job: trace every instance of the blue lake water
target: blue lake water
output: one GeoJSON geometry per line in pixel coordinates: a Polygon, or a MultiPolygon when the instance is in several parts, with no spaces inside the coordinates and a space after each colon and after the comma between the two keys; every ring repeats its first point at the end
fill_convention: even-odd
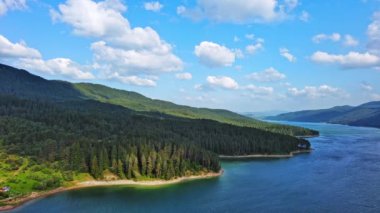
{"type": "Polygon", "coordinates": [[[354,127],[326,124],[298,123],[288,123],[290,124],[312,128],[320,131],[320,137],[310,139],[314,151],[309,154],[302,154],[289,159],[237,161],[225,161],[222,165],[225,171],[224,175],[216,179],[191,181],[175,185],[156,188],[126,187],[114,187],[92,188],[66,192],[58,194],[31,202],[15,210],[15,212],[44,212],[154,212],[295,212],[380,212],[380,129],[354,127]]]}

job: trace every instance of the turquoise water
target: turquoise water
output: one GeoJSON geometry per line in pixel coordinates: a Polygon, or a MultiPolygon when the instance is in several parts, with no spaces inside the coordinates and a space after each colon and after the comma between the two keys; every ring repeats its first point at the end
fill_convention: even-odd
{"type": "Polygon", "coordinates": [[[327,124],[291,123],[290,124],[312,128],[320,131],[321,137],[310,139],[314,150],[311,154],[302,154],[290,159],[268,160],[235,161],[223,162],[224,175],[216,179],[192,181],[175,185],[155,188],[111,187],[86,189],[66,192],[31,202],[16,210],[15,212],[129,212],[270,212],[380,212],[380,129],[352,127],[327,124]]]}

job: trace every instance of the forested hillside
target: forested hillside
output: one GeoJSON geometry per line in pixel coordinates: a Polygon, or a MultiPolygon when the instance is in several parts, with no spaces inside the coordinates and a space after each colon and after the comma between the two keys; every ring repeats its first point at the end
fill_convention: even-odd
{"type": "Polygon", "coordinates": [[[267,119],[278,120],[298,121],[305,122],[323,122],[356,126],[376,127],[380,129],[380,102],[378,101],[376,102],[371,102],[354,107],[350,106],[339,106],[328,109],[314,110],[309,110],[287,113],[281,114],[277,116],[269,117],[267,119]]]}
{"type": "Polygon", "coordinates": [[[316,134],[309,130],[304,128],[284,125],[270,123],[261,121],[226,110],[217,109],[197,108],[187,106],[177,105],[173,103],[165,101],[150,99],[138,93],[114,89],[102,85],[83,83],[73,85],[82,93],[82,96],[106,103],[114,104],[138,111],[153,112],[159,112],[179,117],[194,119],[208,119],[217,121],[223,123],[246,127],[252,127],[278,133],[296,136],[309,135],[316,134]]]}
{"type": "Polygon", "coordinates": [[[86,174],[96,179],[102,179],[110,175],[118,179],[148,180],[153,179],[172,179],[178,177],[220,171],[219,155],[280,154],[286,154],[292,151],[311,148],[308,141],[284,134],[275,133],[242,125],[234,125],[206,119],[183,118],[151,110],[136,111],[117,104],[106,103],[93,100],[80,93],[69,83],[57,81],[48,81],[20,70],[9,71],[2,66],[0,72],[0,185],[12,186],[12,197],[35,190],[44,190],[54,188],[75,181],[81,181],[86,174]]]}
{"type": "Polygon", "coordinates": [[[68,100],[86,100],[90,99],[98,101],[122,106],[136,111],[147,112],[157,112],[184,118],[199,119],[208,119],[239,126],[252,127],[269,131],[296,136],[317,134],[309,129],[298,127],[268,123],[234,113],[226,110],[199,108],[177,105],[170,102],[150,99],[138,93],[121,90],[113,89],[105,86],[93,84],[72,84],[68,82],[58,81],[49,81],[37,76],[31,74],[26,71],[17,69],[9,66],[0,64],[0,94],[15,95],[19,97],[27,98],[31,99],[63,101],[68,100]]]}

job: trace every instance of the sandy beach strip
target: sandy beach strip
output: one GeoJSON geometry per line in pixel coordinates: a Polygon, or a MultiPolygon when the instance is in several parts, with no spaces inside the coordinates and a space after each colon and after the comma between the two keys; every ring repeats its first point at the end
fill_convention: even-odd
{"type": "Polygon", "coordinates": [[[174,184],[193,180],[206,179],[220,177],[224,172],[222,168],[219,172],[215,173],[209,173],[200,175],[196,175],[181,177],[175,179],[169,180],[161,180],[145,181],[123,180],[104,181],[100,180],[95,180],[79,182],[73,186],[69,187],[62,187],[54,189],[49,191],[41,192],[33,192],[29,195],[24,197],[12,198],[7,199],[2,201],[8,204],[4,206],[0,206],[0,211],[6,211],[14,209],[29,201],[40,198],[66,191],[74,190],[93,187],[110,186],[158,186],[174,184]]]}
{"type": "Polygon", "coordinates": [[[222,159],[246,159],[263,158],[288,158],[292,157],[297,154],[308,153],[309,153],[313,150],[298,150],[296,151],[291,152],[288,154],[261,154],[243,155],[233,156],[219,155],[219,158],[222,159]]]}

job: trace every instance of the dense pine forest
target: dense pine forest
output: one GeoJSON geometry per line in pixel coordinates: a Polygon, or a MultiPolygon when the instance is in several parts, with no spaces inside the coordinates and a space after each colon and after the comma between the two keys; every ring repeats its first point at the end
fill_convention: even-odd
{"type": "MultiPolygon", "coordinates": [[[[3,66],[0,70],[0,81],[5,82],[0,88],[0,185],[9,185],[15,188],[13,191],[21,194],[35,190],[43,190],[55,188],[71,181],[81,181],[83,174],[89,174],[96,179],[107,179],[110,175],[114,178],[142,180],[157,179],[172,179],[178,177],[210,172],[217,172],[221,170],[219,155],[280,154],[286,154],[295,150],[310,148],[310,142],[285,134],[276,133],[263,129],[234,125],[206,119],[183,118],[154,111],[137,111],[121,106],[81,97],[69,83],[57,81],[48,81],[28,74],[26,78],[23,73],[14,70],[10,71],[3,66]]],[[[316,134],[313,130],[306,130],[316,134]]]]}
{"type": "Polygon", "coordinates": [[[61,161],[61,169],[89,172],[96,178],[101,177],[104,170],[109,169],[124,177],[132,178],[141,175],[152,177],[169,179],[178,176],[183,176],[186,171],[198,171],[204,169],[211,171],[219,171],[220,166],[217,154],[230,155],[243,155],[255,153],[266,153],[271,154],[288,153],[301,147],[309,148],[309,143],[305,140],[299,139],[289,136],[271,133],[261,130],[239,127],[208,120],[193,120],[177,118],[158,114],[137,114],[118,106],[89,101],[74,101],[57,104],[37,101],[21,100],[12,97],[0,96],[0,134],[3,140],[3,145],[11,153],[22,155],[32,156],[39,162],[49,161],[47,162],[61,161]]]}

